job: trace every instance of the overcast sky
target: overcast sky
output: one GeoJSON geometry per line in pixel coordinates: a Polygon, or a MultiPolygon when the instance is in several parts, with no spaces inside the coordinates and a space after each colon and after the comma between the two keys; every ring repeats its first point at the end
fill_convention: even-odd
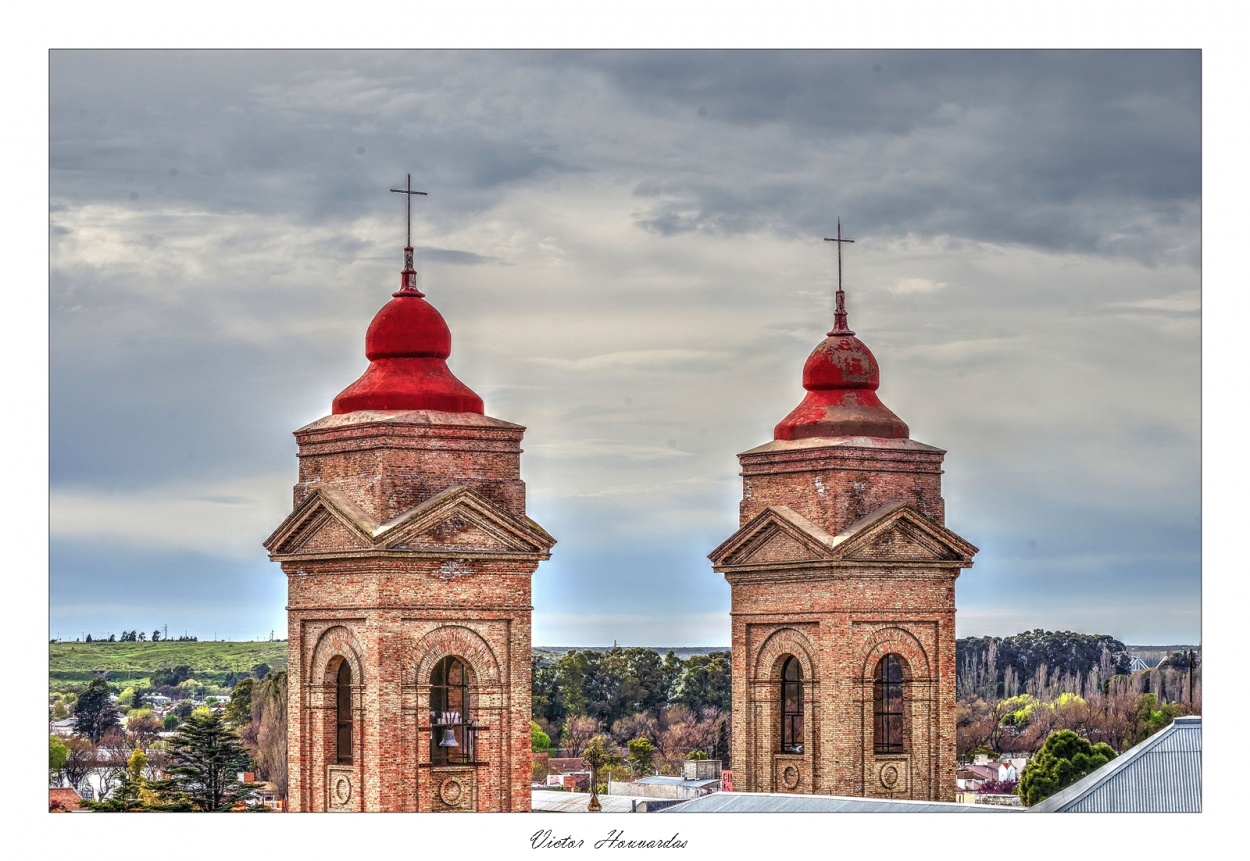
{"type": "Polygon", "coordinates": [[[836,257],[828,237],[841,217],[850,325],[881,362],[881,400],[910,425],[912,438],[945,449],[947,525],[981,550],[957,583],[958,635],[1009,634],[1038,627],[1110,634],[1130,643],[1195,643],[1200,635],[1200,354],[1201,78],[1198,52],[566,52],[115,52],[50,54],[50,635],[66,638],[140,628],[238,639],[285,634],[285,578],[260,545],[288,513],[297,469],[292,431],[329,413],[331,399],[364,371],[363,332],[397,285],[404,241],[404,199],[386,190],[414,177],[413,236],[422,288],[452,328],[451,370],[485,399],[487,414],[527,426],[522,464],[531,515],[560,542],[534,575],[535,644],[726,645],[730,589],[705,556],[737,528],[738,453],[770,440],[773,426],[802,399],[801,365],[829,328],[836,257]]]}

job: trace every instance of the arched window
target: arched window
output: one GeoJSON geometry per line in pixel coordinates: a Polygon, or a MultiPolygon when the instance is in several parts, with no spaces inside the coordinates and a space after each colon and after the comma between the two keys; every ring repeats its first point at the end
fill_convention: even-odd
{"type": "Polygon", "coordinates": [[[903,672],[901,663],[896,655],[888,654],[878,662],[874,679],[874,753],[903,753],[903,672]]]}
{"type": "Polygon", "coordinates": [[[464,663],[457,658],[449,656],[439,660],[432,672],[430,682],[431,763],[436,764],[466,764],[475,762],[476,722],[471,715],[471,708],[468,671],[464,663]]]}
{"type": "Polygon", "coordinates": [[[781,729],[780,748],[782,753],[803,753],[803,688],[801,667],[796,657],[790,656],[784,660],[781,675],[781,729]]]}
{"type": "Polygon", "coordinates": [[[336,746],[335,763],[340,764],[353,764],[353,717],[351,699],[351,690],[352,680],[350,666],[346,660],[341,660],[336,679],[336,746]]]}

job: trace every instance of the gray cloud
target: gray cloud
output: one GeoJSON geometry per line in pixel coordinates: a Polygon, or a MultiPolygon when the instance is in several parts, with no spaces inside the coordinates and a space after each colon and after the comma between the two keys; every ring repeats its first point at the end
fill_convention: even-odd
{"type": "MultiPolygon", "coordinates": [[[[364,371],[363,331],[394,288],[403,256],[403,174],[431,195],[412,204],[421,285],[452,327],[452,371],[486,398],[488,413],[527,425],[525,469],[533,515],[561,541],[535,579],[540,625],[561,639],[556,619],[645,617],[650,594],[698,627],[727,608],[727,588],[704,558],[737,524],[737,452],[759,445],[802,396],[801,365],[829,326],[834,254],[822,240],[840,214],[852,239],[845,266],[851,321],[883,365],[882,397],[922,441],[948,448],[946,484],[951,525],[983,549],[960,586],[961,634],[971,620],[1033,618],[1028,626],[1071,626],[1091,602],[1107,607],[1105,631],[1127,625],[1192,626],[1197,605],[1200,381],[1198,54],[1181,52],[557,52],[53,52],[51,63],[50,466],[53,501],[53,619],[99,574],[101,608],[145,600],[142,581],[175,565],[170,540],[204,551],[212,535],[174,525],[161,544],[117,513],[187,512],[253,536],[219,557],[224,578],[243,576],[238,557],[265,538],[295,479],[292,430],[327,413],[332,397],[364,371]],[[1159,606],[1150,624],[1116,608],[1130,586],[1140,612],[1159,606]],[[95,540],[108,545],[108,570],[92,569],[95,540]],[[1045,582],[1080,593],[1079,603],[1054,599],[1045,582]]],[[[210,577],[211,553],[192,564],[210,577]]]]}

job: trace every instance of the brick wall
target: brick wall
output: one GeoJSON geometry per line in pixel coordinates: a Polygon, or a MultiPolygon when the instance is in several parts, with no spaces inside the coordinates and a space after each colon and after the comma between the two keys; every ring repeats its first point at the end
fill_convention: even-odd
{"type": "MultiPolygon", "coordinates": [[[[528,811],[531,771],[530,730],[531,576],[547,552],[515,552],[499,547],[438,546],[427,541],[418,549],[359,549],[343,525],[328,516],[297,552],[270,552],[288,576],[290,810],[424,811],[439,810],[528,811]],[[470,670],[470,714],[478,723],[478,765],[430,764],[430,676],[436,662],[449,654],[460,658],[470,670]],[[336,668],[345,660],[352,669],[353,763],[336,764],[336,668]]],[[[335,488],[379,522],[388,520],[450,488],[468,486],[512,517],[524,518],[524,487],[519,478],[521,427],[479,415],[415,411],[406,413],[355,413],[329,417],[298,431],[301,479],[294,492],[296,509],[318,486],[335,488]]]]}
{"type": "MultiPolygon", "coordinates": [[[[870,559],[814,560],[810,551],[788,535],[765,533],[748,554],[751,563],[717,565],[731,586],[733,684],[732,769],[737,790],[953,800],[955,672],[954,642],[955,578],[971,559],[926,559],[904,535],[888,533],[873,543],[870,559]],[[885,654],[898,654],[904,664],[904,754],[875,754],[873,748],[873,676],[878,660],[885,654]],[[788,654],[799,658],[804,680],[803,753],[780,753],[780,666],[788,654]]],[[[940,527],[945,515],[940,489],[942,451],[913,441],[845,438],[774,442],[740,455],[744,488],[739,522],[744,526],[767,507],[785,505],[830,534],[840,534],[857,521],[891,503],[905,502],[940,527]]]]}

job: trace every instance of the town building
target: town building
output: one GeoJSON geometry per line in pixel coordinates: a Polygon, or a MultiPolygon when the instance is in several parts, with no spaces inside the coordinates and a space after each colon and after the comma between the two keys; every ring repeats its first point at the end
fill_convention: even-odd
{"type": "Polygon", "coordinates": [[[841,275],[841,233],[838,229],[839,273],[834,327],[811,354],[803,369],[804,400],[774,428],[774,440],[739,455],[743,485],[739,529],[709,555],[715,569],[731,584],[733,737],[731,769],[738,791],[953,801],[955,765],[955,580],[978,549],[945,527],[945,505],[941,491],[943,450],[910,439],[908,426],[877,397],[881,377],[875,356],[849,327],[841,275]]]}
{"type": "Polygon", "coordinates": [[[299,467],[292,512],[264,544],[288,577],[289,687],[289,811],[526,811],[530,809],[531,578],[539,562],[548,558],[555,540],[526,514],[525,486],[519,475],[523,427],[485,415],[483,401],[446,367],[451,345],[449,326],[418,289],[410,235],[399,289],[375,316],[365,336],[368,370],[334,399],[331,414],[296,431],[299,467]]]}

